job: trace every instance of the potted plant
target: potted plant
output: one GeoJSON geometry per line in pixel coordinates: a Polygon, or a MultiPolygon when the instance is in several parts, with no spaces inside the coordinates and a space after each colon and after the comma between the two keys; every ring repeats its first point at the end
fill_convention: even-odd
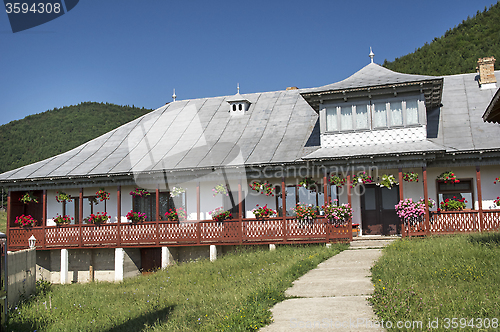
{"type": "Polygon", "coordinates": [[[398,185],[398,183],[395,178],[394,175],[390,175],[384,174],[381,179],[379,183],[376,184],[380,186],[381,187],[385,187],[389,189],[391,189],[394,185],[398,185]]]}
{"type": "Polygon", "coordinates": [[[172,198],[180,196],[180,195],[186,191],[185,189],[180,187],[176,187],[174,186],[170,193],[170,195],[172,198]]]}
{"type": "Polygon", "coordinates": [[[344,185],[345,185],[346,179],[342,177],[339,175],[335,174],[331,174],[330,177],[330,184],[333,185],[334,185],[340,188],[341,187],[344,185]]]}
{"type": "Polygon", "coordinates": [[[103,187],[95,193],[97,199],[102,202],[102,201],[109,200],[110,198],[110,193],[106,192],[103,187]]]}
{"type": "Polygon", "coordinates": [[[128,194],[132,195],[130,196],[139,197],[145,197],[150,196],[150,194],[147,190],[138,188],[136,188],[128,194]]]}
{"type": "Polygon", "coordinates": [[[23,215],[16,217],[15,223],[19,225],[19,227],[31,227],[35,225],[36,221],[31,215],[24,215],[23,213],[23,215]]]}
{"type": "Polygon", "coordinates": [[[147,217],[145,213],[139,212],[135,212],[132,210],[127,213],[126,218],[132,222],[143,222],[145,221],[147,217]]]}
{"type": "Polygon", "coordinates": [[[494,204],[498,207],[500,207],[500,197],[496,197],[498,198],[495,200],[494,199],[494,204]]]}
{"type": "Polygon", "coordinates": [[[56,192],[56,201],[60,203],[61,202],[71,202],[72,200],[72,198],[64,192],[56,192]]]}
{"type": "Polygon", "coordinates": [[[446,198],[443,202],[440,203],[440,207],[437,212],[442,211],[458,211],[463,210],[466,206],[467,201],[463,198],[460,199],[455,196],[454,195],[453,199],[446,198]]]}
{"type": "Polygon", "coordinates": [[[403,174],[403,180],[407,182],[418,182],[418,173],[410,172],[406,172],[404,173],[403,174]]]}
{"type": "Polygon", "coordinates": [[[316,206],[308,205],[300,203],[298,203],[294,209],[293,209],[296,215],[296,219],[304,221],[305,220],[311,220],[317,217],[317,210],[316,206]]]}
{"type": "Polygon", "coordinates": [[[273,185],[266,181],[265,182],[253,181],[250,185],[249,183],[250,188],[255,191],[262,193],[260,194],[264,194],[267,196],[274,196],[273,189],[273,185]]]}
{"type": "Polygon", "coordinates": [[[259,205],[257,204],[255,209],[252,210],[252,212],[257,219],[262,219],[272,217],[276,215],[276,211],[273,210],[267,207],[267,203],[264,207],[259,207],[259,205]]]}
{"type": "Polygon", "coordinates": [[[186,214],[186,212],[182,207],[178,207],[180,208],[170,209],[165,213],[165,217],[170,221],[176,221],[185,220],[186,214]]]}
{"type": "Polygon", "coordinates": [[[88,219],[87,223],[92,224],[99,225],[103,223],[106,223],[110,218],[110,216],[106,214],[108,213],[106,212],[99,212],[95,214],[91,214],[89,218],[88,219]]]}
{"type": "Polygon", "coordinates": [[[230,219],[232,216],[232,214],[228,211],[224,210],[223,207],[219,207],[208,213],[211,215],[213,220],[219,222],[230,219]]]}
{"type": "Polygon", "coordinates": [[[33,195],[29,192],[27,192],[18,200],[20,201],[24,204],[28,204],[32,202],[34,203],[38,203],[38,199],[33,195]]]}
{"type": "MultiPolygon", "coordinates": [[[[408,198],[400,201],[395,207],[398,216],[406,225],[410,224],[411,225],[421,222],[425,213],[425,207],[424,198],[414,202],[412,198],[408,198]]],[[[429,198],[427,203],[430,209],[435,206],[435,201],[429,198]]]]}
{"type": "Polygon", "coordinates": [[[306,177],[301,180],[297,186],[298,187],[303,187],[309,190],[314,192],[318,189],[319,185],[317,182],[312,179],[312,177],[306,177]]]}
{"type": "Polygon", "coordinates": [[[54,219],[53,217],[53,220],[56,224],[57,226],[66,225],[70,224],[73,219],[74,221],[74,218],[73,218],[68,215],[58,215],[58,213],[54,219]]]}
{"type": "Polygon", "coordinates": [[[363,184],[372,183],[373,181],[371,176],[369,175],[364,171],[361,173],[359,173],[354,176],[353,175],[351,187],[353,188],[357,186],[359,184],[363,184]]]}
{"type": "Polygon", "coordinates": [[[229,196],[227,188],[225,184],[218,184],[212,189],[213,195],[213,197],[218,196],[216,195],[220,194],[224,195],[229,196]]]}
{"type": "Polygon", "coordinates": [[[322,206],[321,208],[325,217],[327,218],[329,222],[337,226],[344,225],[352,218],[352,209],[349,204],[338,205],[338,200],[336,199],[331,201],[327,204],[322,206]]]}
{"type": "Polygon", "coordinates": [[[461,181],[457,180],[457,179],[455,174],[451,171],[447,171],[442,173],[437,177],[437,180],[446,183],[458,183],[461,181]]]}

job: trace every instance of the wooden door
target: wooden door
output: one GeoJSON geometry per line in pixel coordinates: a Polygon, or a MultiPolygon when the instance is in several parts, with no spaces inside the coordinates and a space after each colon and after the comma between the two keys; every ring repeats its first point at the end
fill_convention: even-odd
{"type": "Polygon", "coordinates": [[[392,235],[400,233],[400,221],[395,210],[395,206],[399,201],[399,190],[398,186],[395,186],[391,189],[374,185],[366,185],[364,194],[361,197],[362,221],[362,228],[363,234],[370,235],[392,235]]]}

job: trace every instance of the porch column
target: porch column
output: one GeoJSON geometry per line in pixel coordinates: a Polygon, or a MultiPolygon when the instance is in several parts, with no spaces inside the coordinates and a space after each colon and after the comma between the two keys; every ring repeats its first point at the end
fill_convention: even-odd
{"type": "Polygon", "coordinates": [[[79,214],[78,218],[79,224],[82,224],[83,222],[83,188],[80,188],[79,197],[79,214]]]}
{"type": "Polygon", "coordinates": [[[215,261],[217,258],[217,249],[216,245],[210,245],[210,261],[215,261]]]}
{"type": "Polygon", "coordinates": [[[155,193],[156,195],[155,202],[156,206],[156,210],[155,212],[156,216],[155,221],[159,221],[160,220],[159,205],[159,198],[160,194],[159,185],[158,183],[155,193]]]}
{"type": "Polygon", "coordinates": [[[119,246],[121,243],[121,186],[119,186],[121,185],[117,186],[117,235],[118,237],[117,242],[119,246]]]}
{"type": "Polygon", "coordinates": [[[61,260],[60,269],[61,267],[60,274],[60,284],[67,284],[68,282],[68,264],[69,266],[68,257],[68,249],[61,249],[61,260]]]}
{"type": "Polygon", "coordinates": [[[422,166],[423,174],[423,179],[424,193],[425,219],[424,223],[426,230],[427,235],[430,235],[430,218],[429,214],[428,197],[428,192],[427,175],[426,166],[422,166]]]}
{"type": "Polygon", "coordinates": [[[12,209],[11,204],[12,206],[11,194],[11,190],[8,190],[7,201],[7,220],[6,231],[7,243],[9,244],[10,241],[8,240],[10,239],[9,235],[9,231],[11,219],[12,209]]]}
{"type": "Polygon", "coordinates": [[[286,193],[285,176],[282,176],[281,191],[282,191],[281,195],[282,199],[282,222],[284,242],[288,241],[287,240],[287,228],[286,209],[286,193]]]}
{"type": "Polygon", "coordinates": [[[124,249],[122,248],[115,248],[115,282],[123,281],[124,269],[124,249]]]}
{"type": "Polygon", "coordinates": [[[200,182],[197,182],[196,192],[197,206],[197,219],[199,222],[201,214],[200,211],[200,182]]]}
{"type": "Polygon", "coordinates": [[[243,231],[242,218],[242,182],[240,177],[238,184],[238,198],[239,202],[238,220],[239,225],[238,230],[239,243],[242,244],[243,231]]]}
{"type": "Polygon", "coordinates": [[[43,190],[42,199],[42,226],[46,226],[47,216],[47,190],[43,190]]]}
{"type": "Polygon", "coordinates": [[[479,231],[481,231],[485,230],[483,210],[482,203],[482,195],[481,178],[480,167],[478,164],[476,167],[476,180],[477,188],[478,204],[479,214],[478,212],[479,221],[478,219],[479,225],[479,231]]]}
{"type": "Polygon", "coordinates": [[[173,262],[173,258],[171,253],[168,247],[161,247],[161,268],[164,269],[168,267],[173,262]]]}
{"type": "Polygon", "coordinates": [[[327,205],[329,201],[328,192],[327,175],[327,171],[325,167],[323,179],[324,193],[324,204],[327,205]]]}
{"type": "MultiPolygon", "coordinates": [[[[399,198],[400,200],[404,200],[403,183],[403,178],[402,169],[400,166],[398,174],[399,188],[399,198]]],[[[406,230],[404,222],[400,219],[401,227],[401,233],[403,238],[406,237],[406,230]]]]}
{"type": "MultiPolygon", "coordinates": [[[[347,175],[346,181],[348,197],[348,203],[352,210],[352,202],[351,183],[351,176],[349,172],[347,175]]],[[[353,239],[352,230],[352,217],[351,217],[348,223],[348,226],[350,230],[350,241],[354,240],[353,239]]]]}

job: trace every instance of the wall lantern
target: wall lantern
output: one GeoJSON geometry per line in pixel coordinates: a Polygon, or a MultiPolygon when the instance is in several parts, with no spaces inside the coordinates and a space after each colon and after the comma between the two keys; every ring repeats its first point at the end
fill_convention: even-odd
{"type": "Polygon", "coordinates": [[[29,248],[31,249],[35,248],[36,241],[36,237],[35,239],[34,235],[30,235],[32,236],[28,239],[29,244],[29,248]]]}

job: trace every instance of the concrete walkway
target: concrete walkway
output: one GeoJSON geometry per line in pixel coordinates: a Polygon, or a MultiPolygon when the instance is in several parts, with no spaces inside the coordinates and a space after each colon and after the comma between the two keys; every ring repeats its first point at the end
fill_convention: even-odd
{"type": "Polygon", "coordinates": [[[370,277],[370,268],[381,255],[381,248],[394,240],[394,238],[375,236],[366,236],[354,239],[349,249],[323,262],[293,283],[293,286],[286,291],[286,295],[292,298],[277,304],[271,309],[273,315],[274,323],[259,330],[265,332],[305,331],[309,332],[316,331],[384,331],[383,329],[373,324],[377,319],[366,299],[374,292],[370,277]]]}

